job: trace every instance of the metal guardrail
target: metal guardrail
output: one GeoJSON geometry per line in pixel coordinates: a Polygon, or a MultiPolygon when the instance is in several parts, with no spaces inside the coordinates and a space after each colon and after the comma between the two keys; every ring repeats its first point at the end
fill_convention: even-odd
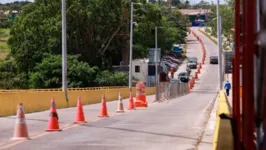
{"type": "MultiPolygon", "coordinates": [[[[62,91],[62,89],[60,88],[55,89],[57,88],[53,89],[35,89],[21,90],[17,89],[13,90],[1,90],[0,88],[0,93],[12,93],[17,92],[15,93],[24,92],[55,92],[62,91]]],[[[88,91],[103,90],[117,89],[120,88],[127,88],[127,86],[111,86],[109,87],[96,87],[80,88],[68,88],[68,91],[88,91]]]]}
{"type": "Polygon", "coordinates": [[[157,94],[156,98],[157,97],[156,101],[161,101],[168,100],[182,96],[187,94],[189,91],[188,83],[173,83],[165,82],[161,82],[156,84],[157,88],[156,94],[157,94]]]}

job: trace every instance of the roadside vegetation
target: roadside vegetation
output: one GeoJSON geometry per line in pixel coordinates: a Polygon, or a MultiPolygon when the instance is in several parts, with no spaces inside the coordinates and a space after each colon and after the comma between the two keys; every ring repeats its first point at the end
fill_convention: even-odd
{"type": "MultiPolygon", "coordinates": [[[[114,65],[119,65],[120,61],[128,62],[129,52],[129,32],[130,10],[130,4],[128,0],[92,0],[88,1],[78,0],[67,0],[67,36],[68,68],[68,83],[69,87],[82,87],[124,85],[128,84],[128,73],[112,73],[110,68],[114,65]]],[[[20,14],[16,18],[10,30],[10,37],[8,41],[10,49],[10,54],[0,64],[0,88],[9,89],[48,88],[61,88],[61,5],[60,1],[48,0],[45,1],[37,0],[33,3],[30,3],[24,6],[20,14]]],[[[183,43],[186,36],[186,20],[177,9],[172,9],[171,13],[163,3],[160,7],[157,3],[146,3],[146,0],[135,0],[134,3],[142,3],[134,6],[134,20],[136,23],[134,26],[134,47],[133,58],[146,58],[148,53],[147,49],[154,47],[154,30],[156,26],[163,27],[158,33],[158,44],[162,51],[162,55],[170,51],[174,43],[183,43]]]]}
{"type": "Polygon", "coordinates": [[[0,28],[0,60],[4,60],[9,53],[10,51],[10,47],[8,45],[8,41],[10,30],[8,29],[4,29],[0,28]]]}

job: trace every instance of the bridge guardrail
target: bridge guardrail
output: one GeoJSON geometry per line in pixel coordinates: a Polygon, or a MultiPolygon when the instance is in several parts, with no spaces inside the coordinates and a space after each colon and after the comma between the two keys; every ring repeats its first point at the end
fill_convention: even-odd
{"type": "Polygon", "coordinates": [[[213,140],[213,146],[212,150],[233,150],[234,148],[234,142],[233,133],[231,112],[226,94],[225,94],[224,90],[221,90],[219,96],[219,105],[216,116],[216,122],[214,135],[213,140]]]}
{"type": "MultiPolygon", "coordinates": [[[[8,90],[0,89],[0,93],[3,92],[13,93],[16,92],[16,93],[19,92],[47,92],[47,91],[51,92],[55,92],[62,91],[62,89],[60,88],[55,88],[53,89],[27,89],[19,90],[21,89],[8,90]]],[[[127,88],[127,86],[111,86],[109,87],[96,87],[80,88],[68,88],[68,91],[88,91],[101,90],[116,89],[123,88],[127,88]]]]}
{"type": "MultiPolygon", "coordinates": [[[[130,94],[128,87],[123,87],[119,88],[117,87],[115,88],[103,88],[99,90],[86,90],[73,90],[68,92],[68,101],[66,101],[65,94],[61,90],[53,91],[46,90],[46,91],[25,90],[25,92],[22,90],[13,90],[13,92],[7,91],[9,92],[0,92],[0,117],[6,116],[15,115],[17,110],[16,109],[18,104],[23,103],[26,113],[38,112],[42,111],[49,110],[50,106],[50,102],[51,98],[54,98],[56,102],[56,105],[58,109],[71,107],[75,107],[77,102],[77,98],[81,95],[83,105],[93,104],[101,102],[101,98],[104,94],[107,101],[117,100],[119,92],[121,92],[123,99],[128,98],[130,94]]],[[[155,94],[155,87],[146,87],[146,95],[151,95],[155,94]]],[[[132,91],[134,97],[136,93],[136,88],[133,86],[132,91]]]]}
{"type": "Polygon", "coordinates": [[[168,100],[182,96],[188,93],[189,91],[188,83],[176,83],[164,82],[161,82],[157,83],[157,92],[156,90],[157,97],[157,101],[161,101],[168,100]]]}

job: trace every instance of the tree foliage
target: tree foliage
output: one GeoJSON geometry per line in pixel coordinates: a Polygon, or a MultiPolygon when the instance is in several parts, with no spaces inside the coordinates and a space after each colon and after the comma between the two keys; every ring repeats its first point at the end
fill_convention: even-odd
{"type": "Polygon", "coordinates": [[[101,86],[101,85],[112,86],[124,86],[128,85],[128,74],[126,73],[115,73],[115,74],[110,72],[106,70],[98,74],[96,80],[95,79],[96,85],[101,86]]]}
{"type": "Polygon", "coordinates": [[[200,2],[193,6],[195,7],[192,7],[197,9],[200,8],[205,9],[209,9],[210,7],[210,3],[206,1],[202,0],[200,2]]]}
{"type": "MultiPolygon", "coordinates": [[[[66,0],[67,32],[67,48],[69,68],[69,87],[79,87],[100,85],[109,84],[106,79],[96,78],[96,74],[108,77],[112,77],[112,75],[105,72],[103,74],[99,71],[108,69],[113,65],[119,64],[124,55],[128,57],[129,36],[130,4],[129,0],[66,0]],[[91,82],[98,81],[99,83],[91,82]]],[[[11,29],[9,43],[11,47],[10,57],[0,65],[5,65],[5,63],[14,63],[15,72],[9,77],[15,80],[17,78],[23,78],[23,83],[18,84],[17,88],[56,88],[61,86],[61,23],[61,1],[47,0],[35,0],[35,2],[24,6],[21,14],[17,16],[14,24],[11,29]]],[[[158,31],[158,45],[165,53],[169,51],[174,43],[178,43],[183,42],[186,35],[185,20],[178,10],[175,10],[170,14],[164,6],[148,3],[144,0],[135,0],[134,3],[142,3],[142,5],[134,5],[134,21],[138,23],[134,27],[134,58],[142,58],[147,56],[147,49],[154,46],[154,30],[156,26],[164,27],[158,31]]],[[[125,77],[125,75],[114,75],[114,80],[119,77],[125,77]]],[[[4,68],[5,72],[9,73],[8,68],[4,68]]],[[[121,82],[116,84],[125,84],[121,82]]],[[[14,87],[13,83],[10,87],[14,87]]]]}
{"type": "MultiPolygon", "coordinates": [[[[62,71],[61,62],[62,56],[60,55],[55,55],[45,54],[45,58],[43,59],[42,63],[39,63],[35,66],[34,71],[30,76],[29,85],[30,83],[30,88],[50,88],[48,87],[60,88],[62,84],[61,75],[62,75],[62,71]]],[[[79,56],[68,56],[68,64],[67,62],[68,67],[67,69],[68,75],[67,73],[68,81],[68,87],[85,87],[92,86],[94,83],[98,69],[97,67],[91,67],[87,64],[89,63],[83,62],[78,60],[79,56]]]]}
{"type": "MultiPolygon", "coordinates": [[[[234,27],[234,6],[232,1],[230,0],[228,5],[220,5],[220,13],[222,21],[222,32],[224,36],[228,37],[232,35],[233,34],[231,29],[234,27]]],[[[216,14],[217,10],[216,7],[212,7],[212,12],[215,12],[210,15],[212,16],[209,16],[209,20],[208,27],[209,25],[212,29],[212,35],[216,36],[217,34],[217,23],[216,14]]]]}

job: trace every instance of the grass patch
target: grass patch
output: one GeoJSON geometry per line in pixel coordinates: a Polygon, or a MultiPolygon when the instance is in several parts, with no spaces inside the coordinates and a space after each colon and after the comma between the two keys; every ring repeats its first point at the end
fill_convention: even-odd
{"type": "MultiPolygon", "coordinates": [[[[200,29],[199,27],[198,30],[199,31],[207,37],[215,44],[218,46],[217,40],[213,38],[205,32],[201,30],[200,29]]],[[[224,55],[224,50],[222,50],[222,55],[224,55]]]]}
{"type": "Polygon", "coordinates": [[[10,29],[4,29],[0,28],[0,60],[6,59],[4,58],[9,54],[10,50],[10,47],[8,45],[8,40],[10,32],[10,29]]]}
{"type": "Polygon", "coordinates": [[[202,29],[201,31],[199,27],[198,30],[212,41],[214,42],[212,43],[216,43],[214,44],[218,45],[217,42],[217,40],[216,40],[210,36],[210,35],[205,32],[203,32],[202,29]]]}

